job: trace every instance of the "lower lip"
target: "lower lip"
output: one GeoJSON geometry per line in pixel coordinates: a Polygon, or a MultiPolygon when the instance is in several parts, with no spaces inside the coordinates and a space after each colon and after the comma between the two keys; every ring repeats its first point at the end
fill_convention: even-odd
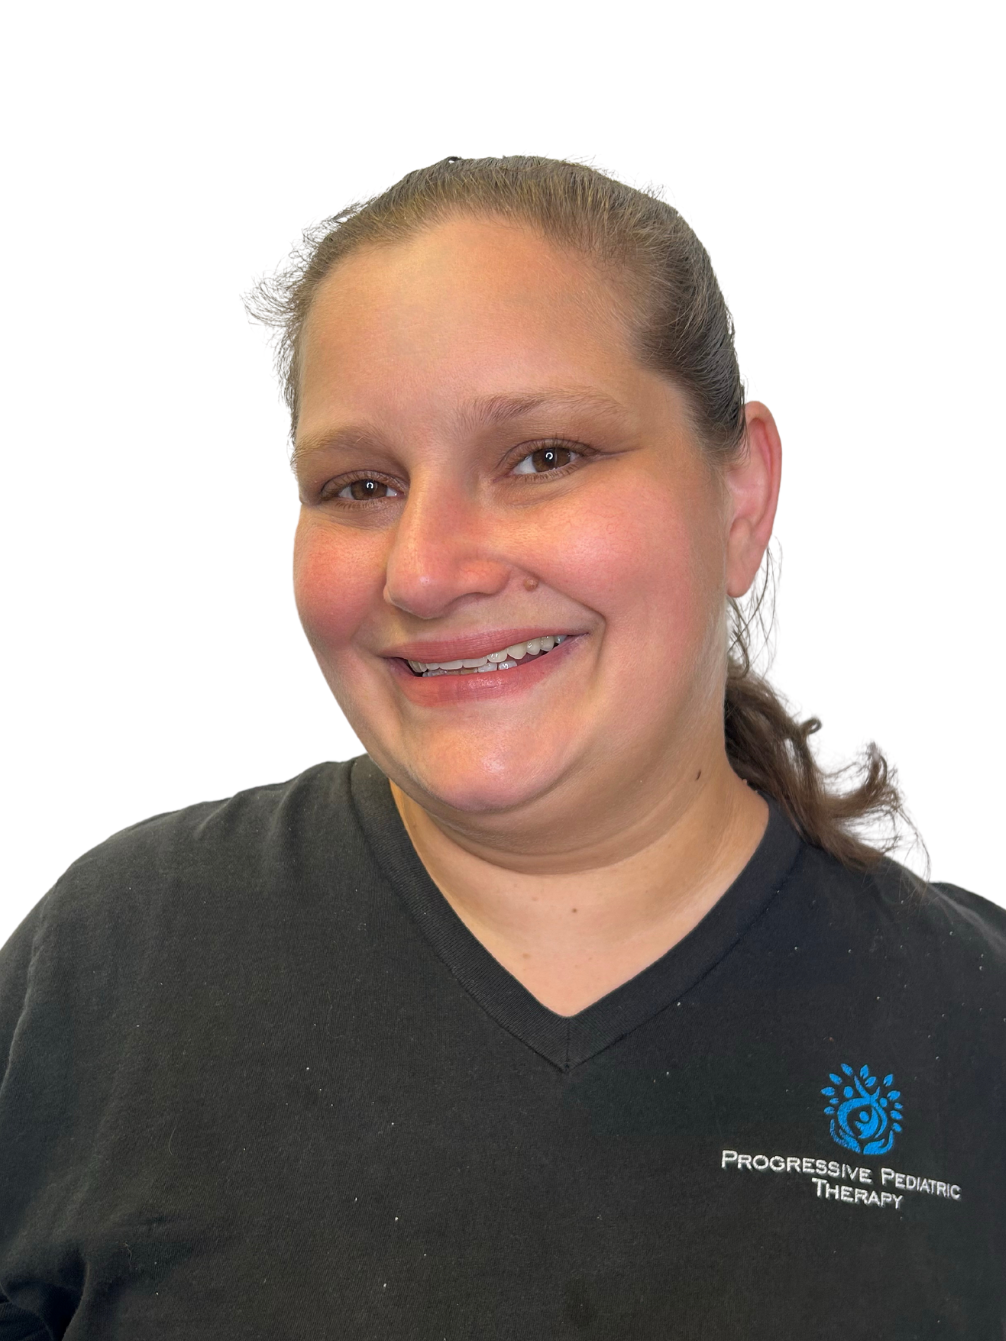
{"type": "Polygon", "coordinates": [[[525,659],[509,670],[468,674],[443,675],[428,677],[415,675],[404,661],[396,658],[387,659],[392,674],[405,696],[415,704],[425,706],[456,705],[510,697],[531,689],[560,670],[582,641],[583,635],[570,635],[548,653],[525,659]]]}

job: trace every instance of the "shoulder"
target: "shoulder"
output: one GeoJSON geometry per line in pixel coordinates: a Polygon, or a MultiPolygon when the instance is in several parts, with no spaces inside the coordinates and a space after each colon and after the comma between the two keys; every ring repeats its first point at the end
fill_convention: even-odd
{"type": "Polygon", "coordinates": [[[906,930],[923,939],[940,941],[949,955],[986,958],[993,964],[1006,971],[1006,910],[989,899],[949,882],[925,882],[897,862],[885,858],[871,874],[875,900],[899,918],[906,930]]]}
{"type": "Polygon", "coordinates": [[[274,976],[295,971],[312,945],[351,940],[361,901],[375,885],[367,842],[357,816],[351,782],[356,760],[318,764],[286,782],[250,788],[225,799],[203,802],[149,818],[121,830],[78,858],[35,906],[0,950],[0,1078],[0,1092],[8,1094],[11,1075],[26,1076],[35,1066],[58,1067],[68,1048],[79,1047],[80,1055],[115,1057],[136,1028],[161,1029],[171,1001],[209,1021],[223,1000],[242,994],[255,1003],[274,976]]]}
{"type": "Polygon", "coordinates": [[[52,939],[78,947],[143,935],[143,926],[164,919],[176,920],[198,904],[234,911],[237,895],[243,902],[293,872],[307,878],[320,861],[330,869],[344,864],[362,844],[349,789],[353,761],[319,763],[287,781],[249,788],[227,798],[202,802],[145,819],[117,832],[79,857],[35,906],[0,951],[0,976],[52,939]]]}
{"type": "Polygon", "coordinates": [[[116,833],[78,858],[34,907],[0,949],[0,1069],[18,1029],[58,1016],[70,1030],[88,1020],[96,1031],[111,1027],[123,1003],[143,1001],[151,980],[172,981],[183,994],[214,978],[223,980],[241,964],[265,962],[291,927],[311,926],[321,903],[335,910],[333,917],[348,916],[351,896],[369,859],[350,786],[355,761],[319,763],[286,782],[249,788],[224,799],[203,802],[145,819],[116,833]]]}
{"type": "Polygon", "coordinates": [[[322,762],[283,782],[253,787],[222,799],[206,801],[144,819],[116,833],[80,857],[61,880],[86,878],[91,872],[105,872],[120,868],[128,871],[169,855],[187,865],[197,866],[208,859],[239,855],[250,858],[302,835],[323,814],[334,824],[346,819],[351,761],[342,763],[322,762]]]}
{"type": "Polygon", "coordinates": [[[835,937],[863,956],[905,963],[919,973],[930,973],[934,985],[984,980],[987,987],[1006,995],[1006,910],[987,898],[948,882],[925,882],[911,870],[886,856],[867,872],[852,872],[818,848],[804,847],[800,885],[813,899],[835,937]]]}
{"type": "Polygon", "coordinates": [[[957,935],[961,943],[989,949],[998,957],[1006,962],[1006,909],[979,895],[948,882],[938,882],[930,886],[930,915],[938,915],[950,934],[957,935]]]}
{"type": "Polygon", "coordinates": [[[276,849],[284,850],[314,832],[320,821],[337,834],[352,826],[349,779],[354,761],[319,763],[287,781],[244,789],[231,797],[198,803],[174,811],[149,817],[116,833],[74,862],[63,879],[82,876],[91,870],[130,869],[157,861],[167,855],[194,869],[211,860],[234,858],[250,861],[276,849]]]}

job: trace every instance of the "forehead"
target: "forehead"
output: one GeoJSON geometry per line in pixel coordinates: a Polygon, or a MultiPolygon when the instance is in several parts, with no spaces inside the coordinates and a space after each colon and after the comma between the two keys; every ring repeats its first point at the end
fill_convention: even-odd
{"type": "Polygon", "coordinates": [[[362,247],[348,256],[320,285],[304,325],[299,364],[302,421],[371,409],[375,399],[387,410],[405,398],[414,410],[423,402],[451,402],[455,416],[459,403],[520,392],[530,397],[547,388],[574,387],[586,394],[631,404],[641,379],[652,378],[632,356],[623,296],[586,258],[555,248],[530,228],[485,220],[459,219],[442,223],[401,244],[362,247]]]}
{"type": "Polygon", "coordinates": [[[579,308],[594,317],[610,314],[617,293],[587,256],[556,247],[530,226],[491,219],[459,217],[442,221],[396,243],[363,244],[340,262],[320,284],[307,321],[308,334],[316,335],[329,316],[386,318],[394,313],[400,320],[420,313],[428,320],[443,309],[479,308],[490,315],[541,313],[546,304],[557,302],[565,309],[579,308]]]}

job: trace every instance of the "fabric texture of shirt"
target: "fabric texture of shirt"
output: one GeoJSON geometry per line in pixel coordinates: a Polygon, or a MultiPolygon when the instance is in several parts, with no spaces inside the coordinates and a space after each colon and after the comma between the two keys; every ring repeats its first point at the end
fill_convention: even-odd
{"type": "Polygon", "coordinates": [[[80,857],[0,951],[0,1338],[118,1341],[540,1341],[579,1336],[615,1341],[1002,1339],[1006,1325],[1006,912],[947,883],[925,889],[892,860],[859,875],[801,839],[774,801],[763,840],[740,875],[694,930],[649,967],[571,1018],[549,1011],[480,944],[430,879],[404,830],[384,775],[367,756],[313,767],[293,780],[143,821],[80,857]]]}

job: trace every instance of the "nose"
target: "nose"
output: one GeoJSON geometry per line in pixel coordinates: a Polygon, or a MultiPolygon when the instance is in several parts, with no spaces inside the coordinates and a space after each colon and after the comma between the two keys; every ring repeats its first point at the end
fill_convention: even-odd
{"type": "Polygon", "coordinates": [[[384,601],[418,618],[431,619],[442,616],[467,597],[492,596],[505,589],[514,567],[498,553],[499,529],[478,502],[457,484],[450,485],[441,480],[414,480],[393,532],[386,564],[384,601]]]}

